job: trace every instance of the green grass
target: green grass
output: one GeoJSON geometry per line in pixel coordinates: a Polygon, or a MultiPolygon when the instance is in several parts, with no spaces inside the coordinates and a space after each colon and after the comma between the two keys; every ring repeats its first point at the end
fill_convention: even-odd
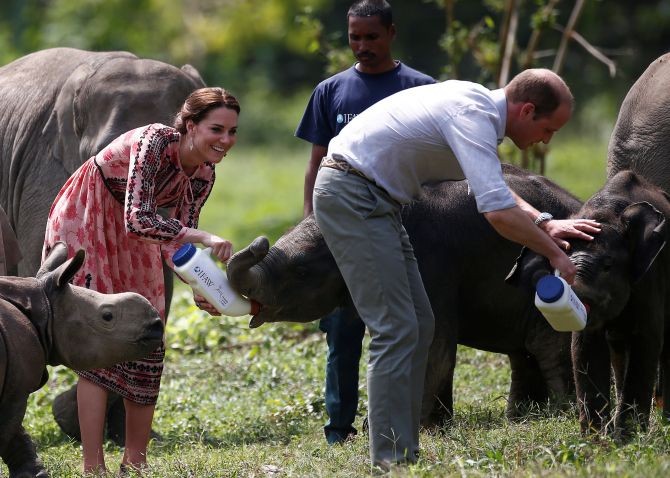
{"type": "MultiPolygon", "coordinates": [[[[153,428],[163,437],[150,443],[150,465],[145,477],[354,477],[371,475],[365,433],[344,446],[328,447],[321,429],[325,421],[323,390],[326,344],[315,324],[268,324],[253,330],[247,328],[247,318],[213,318],[193,307],[188,289],[180,286],[169,322],[167,362],[153,428]]],[[[454,392],[456,417],[451,428],[422,434],[422,455],[418,464],[393,471],[392,476],[411,477],[501,476],[518,477],[589,476],[660,477],[670,474],[670,434],[655,411],[650,432],[638,435],[628,444],[619,447],[606,438],[581,438],[575,413],[539,413],[531,420],[509,424],[504,415],[510,372],[506,357],[462,347],[458,353],[454,392]]],[[[202,215],[201,227],[230,238],[238,250],[259,234],[268,235],[273,242],[282,232],[300,219],[302,212],[302,182],[308,149],[294,151],[246,150],[239,148],[218,168],[218,183],[202,215]]],[[[79,476],[81,449],[62,434],[51,416],[50,405],[54,396],[74,384],[75,374],[62,367],[51,368],[49,384],[31,396],[25,425],[37,443],[38,450],[53,477],[79,476]]],[[[568,139],[553,145],[547,163],[548,175],[584,199],[604,182],[604,146],[568,139]]],[[[105,450],[109,470],[116,471],[123,451],[109,441],[105,450]]],[[[359,416],[355,425],[360,429],[366,410],[366,384],[362,378],[359,416]]],[[[365,359],[361,364],[361,377],[365,376],[365,359]]],[[[0,465],[0,476],[6,476],[6,468],[0,465]]]]}
{"type": "Polygon", "coordinates": [[[595,143],[587,138],[566,138],[558,137],[552,143],[546,162],[546,176],[551,179],[583,200],[587,199],[604,185],[606,177],[606,160],[607,146],[605,142],[595,143]]]}

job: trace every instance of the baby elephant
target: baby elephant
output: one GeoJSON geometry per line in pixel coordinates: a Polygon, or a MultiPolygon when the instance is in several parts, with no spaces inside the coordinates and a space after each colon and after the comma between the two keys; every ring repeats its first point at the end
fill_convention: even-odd
{"type": "Polygon", "coordinates": [[[35,278],[0,277],[0,455],[9,468],[10,477],[46,477],[47,473],[37,456],[35,447],[22,425],[29,395],[45,384],[48,377],[46,365],[63,365],[75,369],[85,369],[107,367],[118,362],[140,358],[160,346],[163,337],[164,327],[158,313],[144,297],[134,293],[104,294],[68,284],[84,262],[84,251],[80,250],[73,258],[67,260],[67,246],[59,242],[53,249],[35,278]]]}

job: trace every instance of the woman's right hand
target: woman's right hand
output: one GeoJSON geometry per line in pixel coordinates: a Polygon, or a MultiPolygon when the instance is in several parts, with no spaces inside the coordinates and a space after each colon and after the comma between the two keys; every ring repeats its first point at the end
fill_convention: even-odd
{"type": "Polygon", "coordinates": [[[220,261],[225,263],[233,253],[233,247],[231,242],[227,240],[203,230],[193,228],[189,228],[179,242],[185,243],[188,242],[202,244],[203,246],[211,248],[212,252],[220,261]]]}
{"type": "Polygon", "coordinates": [[[213,234],[209,234],[209,238],[201,242],[206,247],[211,248],[212,252],[221,262],[225,263],[229,259],[233,252],[233,246],[231,242],[227,240],[217,236],[213,234]]]}

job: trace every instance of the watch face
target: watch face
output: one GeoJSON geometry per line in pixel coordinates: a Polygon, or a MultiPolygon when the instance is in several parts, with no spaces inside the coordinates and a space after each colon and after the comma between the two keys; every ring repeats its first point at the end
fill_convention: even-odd
{"type": "Polygon", "coordinates": [[[545,212],[541,212],[535,220],[535,224],[539,224],[545,221],[547,221],[553,219],[553,216],[550,214],[545,212]]]}

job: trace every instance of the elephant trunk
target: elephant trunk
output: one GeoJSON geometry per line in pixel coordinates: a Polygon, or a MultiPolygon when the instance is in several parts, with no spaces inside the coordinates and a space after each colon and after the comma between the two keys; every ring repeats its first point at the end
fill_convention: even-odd
{"type": "Polygon", "coordinates": [[[234,254],[228,261],[226,269],[228,278],[231,285],[235,290],[249,298],[262,302],[258,296],[258,292],[262,281],[263,274],[256,266],[267,254],[269,250],[269,242],[266,237],[260,236],[254,240],[251,244],[242,250],[234,254]]]}

